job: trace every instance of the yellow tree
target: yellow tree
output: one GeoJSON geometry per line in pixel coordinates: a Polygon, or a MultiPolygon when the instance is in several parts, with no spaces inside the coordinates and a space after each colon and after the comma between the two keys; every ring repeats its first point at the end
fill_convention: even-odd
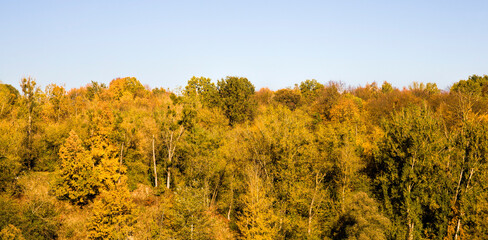
{"type": "Polygon", "coordinates": [[[125,172],[125,168],[120,164],[118,155],[118,150],[110,141],[106,136],[102,135],[96,135],[90,139],[90,154],[93,161],[95,165],[94,170],[97,174],[98,181],[102,188],[107,189],[113,188],[118,181],[125,172]]]}
{"type": "Polygon", "coordinates": [[[273,212],[272,199],[267,193],[269,188],[260,175],[260,171],[256,163],[248,168],[246,173],[247,177],[247,192],[242,198],[244,206],[242,214],[238,219],[238,223],[237,223],[242,234],[242,239],[260,239],[258,240],[275,239],[277,236],[278,230],[277,217],[273,212]]]}
{"type": "Polygon", "coordinates": [[[127,187],[125,181],[117,184],[112,188],[106,191],[102,191],[100,197],[95,201],[93,209],[93,215],[88,224],[89,236],[92,239],[126,239],[133,235],[134,226],[137,214],[136,207],[131,198],[127,187]]]}
{"type": "Polygon", "coordinates": [[[61,164],[60,169],[57,174],[54,190],[56,196],[61,199],[65,199],[76,205],[83,205],[87,204],[89,200],[93,199],[96,195],[98,191],[98,182],[94,171],[94,163],[92,158],[89,153],[84,147],[81,140],[73,130],[69,134],[69,136],[61,147],[59,153],[61,164]]]}

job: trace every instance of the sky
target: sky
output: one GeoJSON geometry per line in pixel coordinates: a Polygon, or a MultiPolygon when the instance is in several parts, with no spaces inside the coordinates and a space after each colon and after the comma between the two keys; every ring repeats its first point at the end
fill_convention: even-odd
{"type": "Polygon", "coordinates": [[[173,89],[184,86],[192,76],[208,77],[215,81],[230,76],[246,77],[259,89],[264,86],[274,90],[292,86],[307,79],[315,79],[321,82],[340,81],[349,86],[363,86],[368,83],[387,81],[400,88],[415,82],[435,82],[440,89],[446,89],[454,83],[473,74],[481,75],[488,74],[488,1],[415,0],[405,1],[348,0],[326,1],[286,1],[248,0],[206,1],[188,0],[158,1],[132,0],[36,1],[0,0],[0,81],[18,87],[21,78],[31,76],[42,88],[52,83],[71,88],[84,86],[92,81],[108,84],[113,78],[133,76],[146,86],[173,89]]]}

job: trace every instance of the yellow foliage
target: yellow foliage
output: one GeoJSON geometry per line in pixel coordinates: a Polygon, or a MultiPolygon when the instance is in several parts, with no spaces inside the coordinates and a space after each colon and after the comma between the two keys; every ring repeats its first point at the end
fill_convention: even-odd
{"type": "Polygon", "coordinates": [[[124,239],[133,235],[134,227],[133,227],[136,221],[137,212],[136,207],[131,198],[125,182],[118,184],[112,189],[101,193],[100,198],[95,201],[93,211],[93,215],[88,225],[89,233],[89,237],[92,239],[124,239]]]}
{"type": "Polygon", "coordinates": [[[22,236],[22,234],[21,230],[20,230],[13,225],[11,224],[9,224],[0,231],[0,239],[3,240],[22,240],[26,239],[22,236]]]}

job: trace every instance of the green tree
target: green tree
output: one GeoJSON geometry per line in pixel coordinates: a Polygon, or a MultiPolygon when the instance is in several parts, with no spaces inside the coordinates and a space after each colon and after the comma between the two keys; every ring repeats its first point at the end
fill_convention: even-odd
{"type": "Polygon", "coordinates": [[[421,237],[432,237],[424,234],[435,232],[439,238],[445,234],[445,228],[435,229],[429,229],[429,227],[438,227],[446,225],[446,200],[443,196],[447,193],[447,188],[443,186],[446,181],[443,170],[446,157],[445,147],[447,143],[443,135],[442,125],[427,108],[412,107],[405,109],[394,115],[392,120],[385,122],[384,126],[385,136],[379,143],[379,147],[374,157],[376,166],[374,179],[379,199],[383,202],[383,206],[391,219],[393,220],[396,228],[393,234],[395,238],[415,239],[421,237]],[[441,212],[445,216],[432,219],[428,218],[430,212],[441,212]]]}
{"type": "Polygon", "coordinates": [[[255,115],[257,105],[253,97],[255,93],[255,88],[251,82],[247,78],[239,77],[227,77],[217,82],[218,89],[222,103],[224,113],[229,120],[230,125],[234,125],[238,123],[241,123],[247,120],[253,120],[255,115]]]}
{"type": "Polygon", "coordinates": [[[452,175],[450,181],[451,185],[450,200],[451,211],[448,232],[448,236],[455,239],[459,238],[480,239],[484,238],[488,233],[486,230],[488,226],[486,222],[486,211],[488,211],[488,204],[486,190],[486,176],[488,173],[488,128],[486,124],[472,119],[467,119],[458,131],[454,138],[454,144],[451,157],[453,157],[452,165],[449,169],[452,175]]]}
{"type": "Polygon", "coordinates": [[[35,158],[36,158],[33,147],[34,137],[35,132],[36,134],[36,127],[35,123],[37,119],[37,108],[39,104],[38,97],[39,93],[39,89],[36,85],[35,79],[30,78],[24,78],[21,80],[22,98],[22,102],[26,112],[27,118],[26,130],[26,134],[24,138],[24,144],[25,148],[23,154],[23,165],[29,169],[32,169],[35,163],[35,158]]]}
{"type": "Polygon", "coordinates": [[[332,229],[332,239],[341,239],[356,240],[365,239],[386,240],[388,235],[387,233],[390,226],[390,221],[380,213],[376,202],[365,193],[363,192],[359,192],[352,196],[347,202],[345,211],[339,216],[332,229]]]}
{"type": "Polygon", "coordinates": [[[204,106],[209,107],[215,107],[219,105],[219,93],[217,88],[214,83],[212,83],[210,78],[201,77],[197,77],[193,76],[188,82],[186,87],[184,91],[185,95],[190,97],[194,97],[201,101],[204,106]]]}
{"type": "Polygon", "coordinates": [[[392,92],[394,89],[392,85],[386,81],[385,80],[381,87],[381,91],[384,95],[385,94],[392,92]]]}
{"type": "Polygon", "coordinates": [[[308,102],[313,102],[317,96],[318,96],[320,91],[324,88],[324,85],[320,83],[316,80],[315,79],[309,80],[308,79],[300,83],[299,88],[301,92],[301,94],[304,100],[308,102]]]}
{"type": "Polygon", "coordinates": [[[11,112],[14,105],[18,102],[19,94],[18,90],[16,89],[12,86],[8,84],[4,84],[0,83],[0,118],[7,116],[7,114],[11,112]]]}
{"type": "Polygon", "coordinates": [[[287,107],[292,111],[299,107],[301,103],[301,94],[298,90],[286,89],[281,89],[277,91],[276,91],[274,95],[273,100],[287,107]]]}
{"type": "Polygon", "coordinates": [[[41,199],[35,199],[27,203],[23,210],[23,220],[21,228],[23,233],[24,237],[29,240],[58,239],[58,231],[61,224],[57,219],[59,213],[54,204],[51,202],[41,199]]]}
{"type": "Polygon", "coordinates": [[[476,96],[481,96],[485,97],[488,96],[488,75],[480,76],[476,75],[472,75],[466,80],[461,80],[453,85],[450,90],[454,92],[459,92],[476,96]]]}

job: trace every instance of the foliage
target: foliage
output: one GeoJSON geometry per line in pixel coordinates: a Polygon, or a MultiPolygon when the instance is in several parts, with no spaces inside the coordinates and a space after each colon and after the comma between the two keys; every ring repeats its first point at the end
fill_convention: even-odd
{"type": "Polygon", "coordinates": [[[117,239],[126,238],[133,235],[133,226],[135,223],[137,212],[136,208],[130,197],[129,191],[123,182],[108,190],[103,190],[99,198],[95,202],[93,208],[93,215],[88,226],[90,239],[117,239]]]}
{"type": "Polygon", "coordinates": [[[55,195],[61,199],[65,199],[76,205],[85,205],[97,195],[98,191],[98,181],[94,167],[94,161],[93,159],[83,145],[81,140],[76,133],[72,129],[66,141],[60,149],[59,155],[61,162],[60,170],[58,173],[54,188],[55,195]]]}
{"type": "Polygon", "coordinates": [[[241,123],[247,120],[251,120],[254,118],[256,110],[256,103],[252,97],[255,92],[255,88],[253,84],[246,78],[240,77],[225,77],[227,78],[218,81],[217,85],[220,96],[222,102],[222,106],[224,113],[229,120],[230,125],[234,125],[238,123],[241,123]]]}
{"type": "Polygon", "coordinates": [[[277,91],[276,91],[274,95],[273,100],[287,107],[292,111],[296,109],[301,103],[301,96],[300,92],[296,90],[286,89],[281,89],[277,91]]]}
{"type": "Polygon", "coordinates": [[[29,240],[40,239],[58,239],[58,234],[57,232],[61,223],[57,219],[58,214],[57,210],[54,205],[50,202],[45,200],[40,199],[36,199],[24,207],[23,215],[25,219],[21,227],[24,237],[29,240]]]}
{"type": "Polygon", "coordinates": [[[8,84],[4,84],[0,83],[0,118],[7,116],[7,114],[11,112],[14,107],[14,106],[18,101],[19,97],[19,93],[17,89],[16,89],[12,86],[8,84]]]}
{"type": "Polygon", "coordinates": [[[481,96],[485,97],[488,96],[488,75],[480,76],[476,75],[472,75],[466,80],[461,80],[453,85],[451,88],[451,91],[456,92],[460,92],[464,94],[468,94],[477,96],[481,96]]]}
{"type": "Polygon", "coordinates": [[[19,229],[13,225],[9,224],[0,231],[0,239],[5,240],[25,240],[20,229],[19,229]]]}
{"type": "Polygon", "coordinates": [[[348,200],[345,211],[339,217],[332,230],[332,239],[371,239],[386,240],[388,235],[388,227],[390,224],[389,220],[380,213],[376,203],[372,198],[368,197],[366,193],[360,191],[348,200]]]}
{"type": "Polygon", "coordinates": [[[243,211],[241,216],[238,221],[238,225],[243,239],[257,239],[261,240],[268,239],[275,239],[277,234],[277,217],[273,212],[273,199],[267,196],[268,188],[267,183],[263,181],[259,169],[255,166],[247,169],[247,193],[242,196],[243,205],[243,211]]]}
{"type": "Polygon", "coordinates": [[[207,77],[192,77],[184,89],[173,91],[160,87],[151,89],[132,77],[115,79],[108,85],[96,82],[72,90],[52,83],[41,90],[33,78],[22,78],[19,92],[10,85],[0,84],[0,234],[3,238],[36,239],[237,239],[485,239],[488,234],[488,161],[488,101],[485,95],[486,76],[474,75],[453,85],[450,92],[440,91],[434,83],[413,83],[401,89],[395,88],[388,82],[348,88],[339,82],[320,83],[316,80],[307,80],[290,88],[274,90],[263,88],[257,92],[250,80],[240,77],[226,77],[215,84],[207,77]]]}
{"type": "Polygon", "coordinates": [[[204,106],[210,107],[214,107],[219,106],[219,95],[218,90],[214,83],[211,82],[211,79],[203,77],[197,77],[193,76],[188,82],[187,86],[185,88],[185,95],[198,98],[202,102],[204,106]]]}

